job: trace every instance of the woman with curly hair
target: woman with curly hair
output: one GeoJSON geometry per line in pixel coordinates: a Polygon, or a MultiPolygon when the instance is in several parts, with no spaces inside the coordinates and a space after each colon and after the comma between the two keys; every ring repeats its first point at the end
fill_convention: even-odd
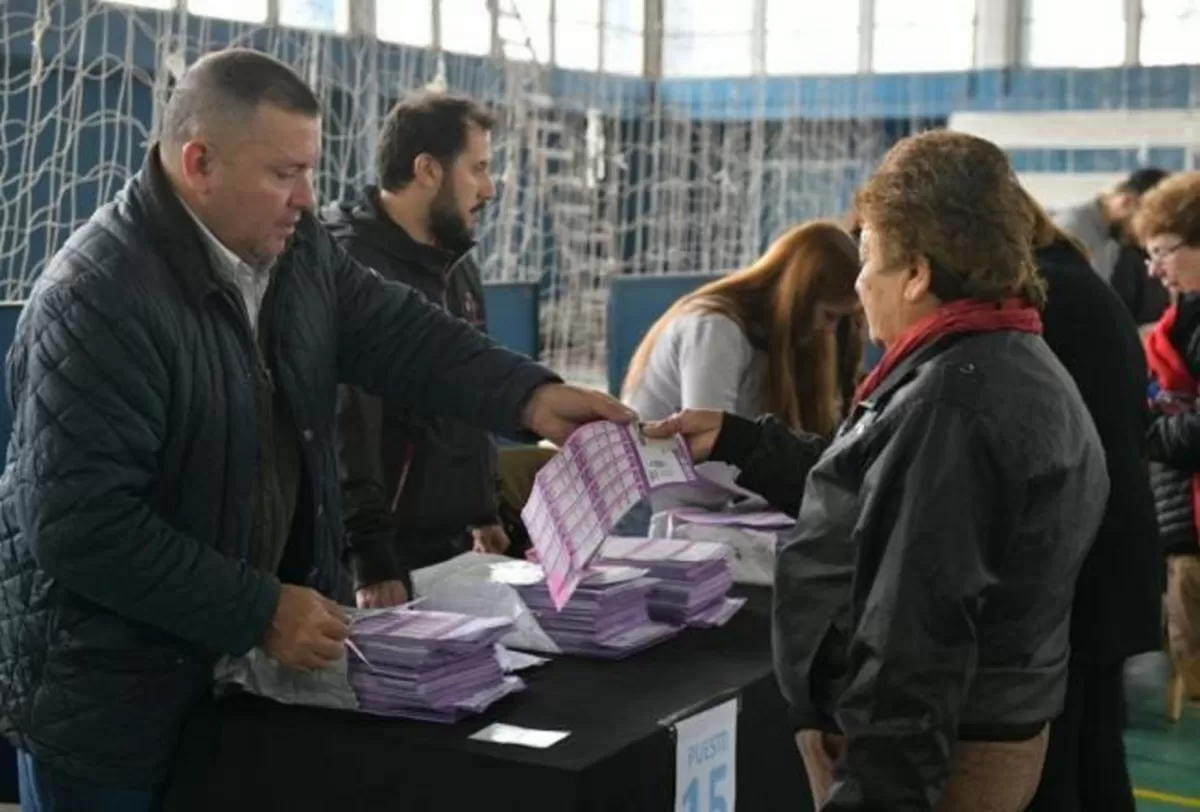
{"type": "Polygon", "coordinates": [[[1182,678],[1184,691],[1194,699],[1200,699],[1200,522],[1200,413],[1197,409],[1197,396],[1200,392],[1200,171],[1171,176],[1144,196],[1133,225],[1147,252],[1150,273],[1162,281],[1175,300],[1146,339],[1147,358],[1154,381],[1154,417],[1147,436],[1153,487],[1161,537],[1166,552],[1168,573],[1166,603],[1169,644],[1177,675],[1182,678]]]}
{"type": "Polygon", "coordinates": [[[1030,221],[1007,157],[993,143],[941,130],[906,139],[893,148],[855,201],[863,223],[862,266],[857,285],[872,338],[886,347],[884,358],[855,392],[850,415],[831,442],[795,433],[771,418],[753,422],[727,414],[703,427],[676,417],[646,429],[651,436],[683,432],[695,456],[739,463],[739,483],[775,502],[799,501],[796,530],[777,549],[772,640],[777,674],[789,703],[817,808],[830,812],[937,809],[941,812],[1021,812],[1036,792],[1045,755],[1048,726],[1061,710],[1067,681],[1070,611],[1077,575],[1104,513],[1109,484],[1098,433],[1075,384],[1040,335],[1044,286],[1033,265],[1030,221]]]}

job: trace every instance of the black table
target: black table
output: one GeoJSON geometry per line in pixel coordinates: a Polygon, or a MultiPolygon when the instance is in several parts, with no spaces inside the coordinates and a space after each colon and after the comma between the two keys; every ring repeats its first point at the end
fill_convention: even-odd
{"type": "Polygon", "coordinates": [[[373,718],[347,712],[291,707],[251,697],[228,698],[199,710],[185,730],[165,807],[172,812],[257,810],[434,810],[667,812],[673,808],[675,753],[670,722],[726,698],[741,697],[737,736],[737,812],[811,809],[807,786],[770,661],[766,595],[760,592],[723,630],[685,630],[678,639],[623,662],[610,663],[564,657],[522,674],[529,687],[482,715],[452,726],[373,718]],[[544,750],[474,741],[467,737],[496,721],[529,728],[571,731],[570,737],[544,750]]]}

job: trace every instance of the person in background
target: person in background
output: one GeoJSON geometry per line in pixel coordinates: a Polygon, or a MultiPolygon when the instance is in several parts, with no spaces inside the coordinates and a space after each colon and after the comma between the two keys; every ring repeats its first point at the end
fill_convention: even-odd
{"type": "Polygon", "coordinates": [[[1093,199],[1057,212],[1053,219],[1062,230],[1079,241],[1089,257],[1094,268],[1104,281],[1112,285],[1139,324],[1156,320],[1166,303],[1161,286],[1144,272],[1144,256],[1131,227],[1141,198],[1170,174],[1160,168],[1146,167],[1135,171],[1113,189],[1093,199]]]}
{"type": "Polygon", "coordinates": [[[344,381],[433,414],[443,414],[502,433],[562,440],[590,419],[633,420],[628,410],[607,396],[562,385],[550,371],[501,347],[401,284],[387,282],[342,252],[312,215],[321,139],[319,99],[291,68],[261,53],[233,49],[203,56],[179,78],[144,166],[111,203],[102,206],[48,263],[24,307],[7,361],[9,403],[14,407],[13,429],[0,488],[0,578],[6,586],[0,612],[0,728],[18,752],[21,799],[25,812],[154,810],[185,716],[210,693],[217,659],[260,647],[283,667],[320,668],[344,657],[349,621],[339,605],[351,599],[343,536],[334,439],[337,386],[344,381]]]}
{"type": "MultiPolygon", "coordinates": [[[[340,436],[339,455],[347,537],[361,551],[355,574],[360,607],[392,606],[408,599],[408,571],[448,559],[471,548],[490,553],[505,553],[510,543],[497,515],[497,448],[487,431],[447,417],[419,412],[400,399],[381,399],[349,385],[341,390],[338,414],[340,436]]],[[[426,300],[486,333],[483,290],[479,270],[470,254],[479,213],[495,193],[490,167],[494,119],[471,99],[425,91],[399,102],[385,117],[375,160],[379,186],[367,186],[357,200],[326,206],[320,217],[333,236],[352,256],[388,279],[405,283],[421,293],[426,300]]]]}
{"type": "Polygon", "coordinates": [[[1148,252],[1150,272],[1163,282],[1175,301],[1146,339],[1146,354],[1157,392],[1148,437],[1148,448],[1158,520],[1168,567],[1166,602],[1169,647],[1186,694],[1200,700],[1200,550],[1197,529],[1200,524],[1200,417],[1195,400],[1200,389],[1200,172],[1175,175],[1147,194],[1133,224],[1148,252]]]}
{"type": "Polygon", "coordinates": [[[1049,723],[1060,713],[1067,685],[1070,613],[1076,579],[1099,526],[1109,490],[1101,441],[1076,385],[1040,335],[1044,282],[1036,275],[1025,203],[1004,153],[992,143],[960,133],[934,131],[899,142],[857,196],[863,224],[863,266],[857,285],[872,338],[887,347],[883,359],[856,391],[850,416],[831,442],[813,434],[798,435],[775,416],[752,421],[730,413],[686,412],[643,428],[648,437],[683,434],[695,459],[722,458],[742,468],[738,483],[799,516],[793,534],[779,543],[775,575],[773,641],[776,671],[791,708],[816,807],[826,812],[886,809],[954,812],[1021,812],[1033,798],[1043,766],[1049,723]]]}
{"type": "Polygon", "coordinates": [[[1063,711],[1052,724],[1042,779],[1030,812],[1134,812],[1135,802],[1122,739],[1125,711],[1123,671],[1127,658],[1161,648],[1162,557],[1146,459],[1147,367],[1136,325],[1116,293],[1096,275],[1081,247],[1052,222],[1038,203],[1022,190],[1033,231],[1034,261],[1047,289],[1047,302],[1042,314],[1045,341],[1073,379],[1099,433],[1111,486],[1101,522],[1079,576],[1072,608],[1070,665],[1063,711]]]}
{"type": "Polygon", "coordinates": [[[1153,325],[1161,318],[1170,302],[1169,293],[1159,280],[1147,272],[1148,255],[1132,236],[1127,242],[1122,243],[1113,274],[1111,285],[1134,319],[1140,330],[1153,325]]]}
{"type": "MultiPolygon", "coordinates": [[[[647,421],[661,420],[684,408],[712,408],[750,417],[766,412],[774,413],[793,429],[831,437],[849,400],[862,351],[858,330],[841,330],[845,344],[838,347],[838,326],[859,310],[853,287],[858,267],[856,245],[835,223],[819,221],[796,226],[779,238],[755,264],[707,284],[676,302],[649,330],[632,358],[622,390],[622,400],[647,421]]],[[[703,503],[702,494],[677,494],[653,499],[655,510],[694,500],[703,503]]]]}

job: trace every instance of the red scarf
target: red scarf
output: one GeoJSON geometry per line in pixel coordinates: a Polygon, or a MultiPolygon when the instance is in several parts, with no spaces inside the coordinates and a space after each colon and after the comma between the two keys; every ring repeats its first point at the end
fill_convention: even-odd
{"type": "Polygon", "coordinates": [[[1148,364],[1161,389],[1168,392],[1185,395],[1189,400],[1197,394],[1197,382],[1192,376],[1182,356],[1170,340],[1170,333],[1173,329],[1178,317],[1178,305],[1171,305],[1166,311],[1147,337],[1145,343],[1148,364]]]}
{"type": "Polygon", "coordinates": [[[869,397],[902,361],[919,349],[947,335],[1007,331],[1042,334],[1042,321],[1037,309],[1018,299],[1009,299],[1000,304],[966,300],[959,300],[948,303],[909,329],[889,347],[880,361],[858,388],[854,398],[854,406],[869,397]]]}
{"type": "MultiPolygon", "coordinates": [[[[1148,366],[1163,392],[1181,396],[1191,403],[1197,395],[1198,385],[1181,354],[1170,340],[1170,333],[1176,322],[1178,315],[1178,305],[1171,305],[1146,339],[1145,347],[1148,366]]],[[[1192,475],[1192,495],[1194,522],[1200,533],[1200,471],[1192,475]]]]}

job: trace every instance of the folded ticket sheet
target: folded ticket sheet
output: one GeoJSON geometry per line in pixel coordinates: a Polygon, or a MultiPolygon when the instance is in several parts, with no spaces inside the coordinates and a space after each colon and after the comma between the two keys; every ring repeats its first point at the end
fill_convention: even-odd
{"type": "Polygon", "coordinates": [[[589,424],[575,431],[555,457],[538,472],[528,501],[521,516],[545,573],[546,584],[555,609],[562,610],[613,527],[632,507],[658,489],[696,483],[700,480],[681,437],[653,441],[642,436],[638,428],[606,421],[589,424]]]}

